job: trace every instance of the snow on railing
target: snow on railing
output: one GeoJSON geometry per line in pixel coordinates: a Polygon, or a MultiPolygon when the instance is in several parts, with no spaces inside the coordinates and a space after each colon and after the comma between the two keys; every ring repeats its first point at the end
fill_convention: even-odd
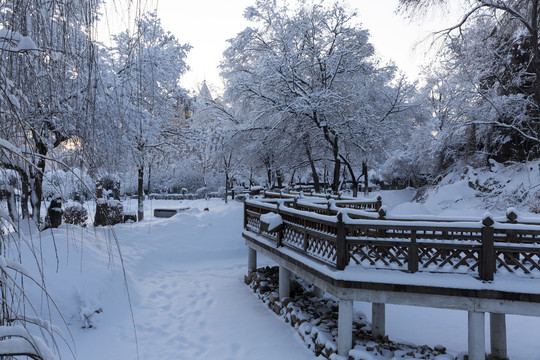
{"type": "Polygon", "coordinates": [[[275,242],[278,247],[283,246],[291,248],[342,271],[349,264],[384,269],[397,269],[410,272],[424,271],[435,272],[453,272],[477,274],[481,280],[492,281],[497,268],[505,272],[523,274],[530,276],[540,276],[540,222],[527,218],[528,223],[518,223],[519,218],[514,211],[507,212],[507,217],[495,218],[488,214],[481,218],[431,218],[397,219],[387,216],[385,207],[381,207],[378,213],[338,207],[337,202],[332,200],[326,204],[314,204],[295,198],[293,202],[278,200],[273,204],[266,198],[264,202],[256,200],[246,201],[244,224],[246,230],[253,231],[275,242]],[[282,221],[276,231],[269,231],[261,221],[261,215],[272,212],[279,215],[282,221]]]}

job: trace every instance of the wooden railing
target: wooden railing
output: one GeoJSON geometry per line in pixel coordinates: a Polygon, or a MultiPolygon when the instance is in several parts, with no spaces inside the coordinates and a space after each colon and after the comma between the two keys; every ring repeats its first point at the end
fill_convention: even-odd
{"type": "Polygon", "coordinates": [[[273,192],[265,191],[264,194],[265,199],[288,199],[294,202],[287,202],[287,205],[294,208],[302,210],[311,211],[323,214],[329,214],[336,215],[338,210],[332,208],[346,208],[373,212],[377,212],[381,209],[382,203],[382,198],[379,196],[376,198],[368,200],[362,200],[351,198],[341,197],[341,195],[328,195],[313,193],[308,193],[304,194],[296,192],[291,192],[287,193],[283,192],[273,192]]]}
{"type": "Polygon", "coordinates": [[[383,269],[395,269],[414,273],[419,271],[453,273],[470,273],[477,274],[479,279],[487,281],[493,280],[495,272],[502,272],[524,274],[528,276],[540,276],[540,226],[520,224],[513,220],[495,222],[489,215],[478,221],[430,221],[402,221],[351,217],[355,210],[346,209],[333,213],[334,207],[328,205],[324,213],[324,206],[303,204],[298,201],[294,202],[296,209],[289,201],[278,204],[266,202],[247,201],[245,205],[244,227],[274,242],[278,247],[283,246],[293,249],[311,258],[342,271],[348,264],[354,263],[368,268],[383,269]],[[284,221],[279,230],[271,232],[264,231],[259,216],[269,212],[278,213],[284,221]]]}

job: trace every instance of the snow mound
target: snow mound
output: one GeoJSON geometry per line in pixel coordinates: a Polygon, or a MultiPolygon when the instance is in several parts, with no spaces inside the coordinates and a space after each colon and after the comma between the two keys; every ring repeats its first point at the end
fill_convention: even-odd
{"type": "Polygon", "coordinates": [[[489,166],[479,168],[465,167],[461,173],[453,172],[442,178],[437,185],[429,189],[422,195],[420,200],[428,210],[435,214],[454,215],[471,215],[480,216],[486,211],[490,211],[497,215],[504,215],[509,207],[513,207],[520,211],[540,213],[540,160],[523,163],[502,165],[492,160],[489,166]]]}
{"type": "Polygon", "coordinates": [[[395,216],[404,215],[431,215],[430,211],[422,204],[418,203],[409,202],[405,202],[398,205],[393,208],[390,212],[390,214],[395,216]]]}

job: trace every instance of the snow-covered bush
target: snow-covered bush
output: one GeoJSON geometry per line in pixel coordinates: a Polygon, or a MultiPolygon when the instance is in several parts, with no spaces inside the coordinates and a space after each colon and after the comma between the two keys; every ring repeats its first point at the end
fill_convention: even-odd
{"type": "Polygon", "coordinates": [[[88,212],[86,208],[82,204],[71,202],[66,205],[64,209],[63,218],[64,223],[76,225],[85,227],[88,219],[88,212]]]}
{"type": "Polygon", "coordinates": [[[197,189],[196,193],[198,198],[204,198],[208,196],[208,188],[206,187],[202,187],[198,189],[197,189]]]}
{"type": "Polygon", "coordinates": [[[95,215],[94,226],[104,225],[114,225],[123,222],[123,206],[121,202],[117,200],[112,200],[98,199],[96,206],[96,213],[95,215]]]}

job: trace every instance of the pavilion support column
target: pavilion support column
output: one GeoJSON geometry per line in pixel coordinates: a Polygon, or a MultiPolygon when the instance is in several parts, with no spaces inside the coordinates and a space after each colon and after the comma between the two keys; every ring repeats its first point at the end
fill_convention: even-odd
{"type": "Polygon", "coordinates": [[[385,337],[385,303],[372,303],[372,335],[375,337],[385,337]]]}
{"type": "Polygon", "coordinates": [[[282,299],[288,297],[290,297],[290,280],[291,274],[290,270],[289,270],[284,267],[280,265],[279,268],[279,298],[282,299]]]}
{"type": "Polygon", "coordinates": [[[485,360],[485,312],[480,312],[468,311],[468,360],[485,360]]]}
{"type": "Polygon", "coordinates": [[[490,332],[491,354],[491,359],[496,360],[508,360],[507,349],[506,327],[506,323],[505,314],[497,313],[490,313],[490,332]]]}
{"type": "Polygon", "coordinates": [[[348,300],[340,299],[339,302],[338,325],[338,355],[348,357],[349,352],[352,347],[352,336],[353,314],[353,300],[348,300]]]}
{"type": "Polygon", "coordinates": [[[256,250],[252,249],[253,248],[248,247],[248,274],[256,271],[257,267],[257,254],[256,250]]]}

